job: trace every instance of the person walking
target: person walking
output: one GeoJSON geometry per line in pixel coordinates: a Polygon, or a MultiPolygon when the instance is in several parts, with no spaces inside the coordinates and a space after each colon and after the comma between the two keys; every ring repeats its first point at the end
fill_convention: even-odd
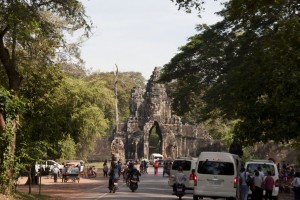
{"type": "Polygon", "coordinates": [[[59,169],[57,165],[55,164],[52,170],[52,173],[54,178],[54,182],[57,182],[58,177],[59,173],[59,169]]]}
{"type": "Polygon", "coordinates": [[[108,175],[108,167],[106,163],[103,167],[103,173],[104,177],[107,177],[108,175]]]}
{"type": "Polygon", "coordinates": [[[271,171],[268,171],[267,173],[267,177],[265,178],[264,183],[266,193],[265,196],[265,200],[269,199],[272,200],[272,192],[275,184],[274,180],[271,175],[271,171]]]}
{"type": "Polygon", "coordinates": [[[154,164],[154,174],[157,175],[158,173],[158,171],[159,163],[157,159],[154,164]]]}
{"type": "Polygon", "coordinates": [[[294,200],[300,200],[300,172],[296,172],[295,175],[295,176],[291,184],[292,184],[294,193],[294,200]]]}
{"type": "Polygon", "coordinates": [[[254,181],[254,186],[255,186],[253,191],[252,192],[252,198],[250,199],[261,200],[263,199],[263,187],[262,189],[263,182],[263,178],[258,170],[255,170],[254,181]]]}
{"type": "Polygon", "coordinates": [[[144,160],[144,165],[143,163],[144,169],[144,173],[148,174],[147,170],[148,166],[148,164],[146,160],[144,160]]]}
{"type": "Polygon", "coordinates": [[[243,166],[241,169],[241,170],[239,179],[240,183],[241,188],[240,186],[241,198],[243,200],[247,200],[248,196],[248,193],[249,187],[246,182],[247,177],[249,174],[243,166]]]}

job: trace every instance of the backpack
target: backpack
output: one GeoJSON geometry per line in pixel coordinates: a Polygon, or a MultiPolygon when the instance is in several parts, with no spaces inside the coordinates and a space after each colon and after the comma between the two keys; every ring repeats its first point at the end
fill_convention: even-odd
{"type": "Polygon", "coordinates": [[[254,183],[254,179],[249,175],[248,174],[245,181],[247,185],[248,186],[252,186],[254,183]]]}

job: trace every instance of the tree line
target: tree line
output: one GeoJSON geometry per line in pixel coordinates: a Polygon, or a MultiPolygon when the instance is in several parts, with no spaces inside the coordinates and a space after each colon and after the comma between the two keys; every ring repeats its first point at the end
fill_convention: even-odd
{"type": "MultiPolygon", "coordinates": [[[[90,73],[84,69],[84,63],[80,56],[80,46],[82,38],[71,44],[68,39],[70,34],[80,31],[82,37],[90,37],[93,26],[80,0],[34,0],[30,1],[14,0],[2,0],[0,6],[0,193],[11,194],[14,177],[20,169],[38,160],[50,158],[59,158],[86,157],[99,137],[111,134],[115,126],[114,73],[90,73]]],[[[183,116],[183,121],[190,123],[204,123],[215,137],[229,141],[236,139],[246,145],[273,140],[277,142],[292,143],[299,147],[299,101],[300,97],[299,84],[299,58],[300,4],[295,0],[286,1],[274,0],[270,1],[264,0],[251,1],[241,0],[230,0],[224,2],[224,9],[219,12],[223,20],[210,26],[203,24],[197,26],[198,34],[191,36],[187,44],[181,47],[179,53],[172,58],[170,62],[163,67],[160,81],[167,84],[168,92],[173,100],[173,109],[178,115],[183,116]]],[[[145,80],[139,72],[119,73],[118,84],[118,94],[120,121],[124,121],[129,114],[130,89],[135,86],[143,86],[145,80]]],[[[197,9],[200,16],[207,0],[171,0],[176,5],[187,12],[197,9]]]]}
{"type": "MultiPolygon", "coordinates": [[[[111,136],[115,125],[115,99],[113,90],[114,78],[114,73],[87,72],[84,67],[84,63],[80,56],[80,45],[83,38],[88,38],[92,32],[92,22],[86,14],[84,7],[79,0],[37,0],[33,1],[9,0],[3,0],[0,4],[0,146],[0,193],[12,195],[13,182],[20,170],[28,168],[37,161],[49,159],[70,159],[79,158],[85,160],[88,154],[93,152],[96,140],[103,136],[111,136]],[[79,31],[81,35],[74,43],[68,42],[72,34],[79,31]]],[[[118,96],[120,121],[129,116],[129,102],[132,87],[143,87],[145,82],[140,72],[118,72],[118,96]]]]}
{"type": "MultiPolygon", "coordinates": [[[[179,53],[173,57],[169,63],[164,66],[160,82],[168,84],[168,89],[174,101],[173,109],[187,120],[196,123],[200,122],[206,124],[218,138],[228,137],[232,140],[234,138],[245,146],[254,144],[258,142],[267,142],[271,140],[277,143],[292,144],[299,148],[300,116],[300,92],[299,88],[300,80],[300,42],[299,38],[300,24],[300,4],[297,0],[285,1],[273,0],[269,1],[265,0],[252,1],[240,0],[223,1],[224,8],[218,12],[222,20],[212,25],[201,24],[197,26],[198,34],[190,37],[187,44],[181,47],[179,53]]],[[[180,8],[189,12],[193,9],[201,10],[208,1],[198,0],[173,0],[180,8]]]]}

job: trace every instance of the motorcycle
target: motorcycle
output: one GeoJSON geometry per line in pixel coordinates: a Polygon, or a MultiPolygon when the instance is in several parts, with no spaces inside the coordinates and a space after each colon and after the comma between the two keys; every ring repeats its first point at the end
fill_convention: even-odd
{"type": "Polygon", "coordinates": [[[183,198],[181,197],[185,195],[184,189],[184,185],[182,184],[178,184],[176,185],[177,189],[177,193],[176,191],[175,195],[180,198],[178,199],[180,200],[183,198]]]}
{"type": "Polygon", "coordinates": [[[138,175],[134,174],[134,176],[133,174],[130,180],[129,187],[132,192],[133,192],[138,189],[138,182],[139,178],[138,180],[138,175]]]}
{"type": "Polygon", "coordinates": [[[113,185],[110,191],[111,193],[111,190],[114,194],[116,191],[117,189],[118,191],[118,179],[114,179],[113,181],[113,185]]]}
{"type": "Polygon", "coordinates": [[[94,169],[89,169],[88,172],[88,178],[96,178],[97,174],[94,169]]]}

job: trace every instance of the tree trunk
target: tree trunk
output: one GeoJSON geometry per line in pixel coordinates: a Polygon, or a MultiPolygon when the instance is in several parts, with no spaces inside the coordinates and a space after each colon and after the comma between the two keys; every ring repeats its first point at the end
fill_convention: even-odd
{"type": "MultiPolygon", "coordinates": [[[[0,135],[2,135],[4,130],[6,126],[5,120],[4,119],[2,110],[0,108],[0,135]]],[[[4,161],[4,154],[2,153],[0,153],[0,165],[3,165],[4,161]]],[[[1,144],[0,147],[0,152],[4,152],[5,150],[4,146],[1,144]]]]}
{"type": "MultiPolygon", "coordinates": [[[[19,89],[22,79],[18,71],[16,64],[15,50],[16,44],[16,35],[15,37],[16,24],[11,31],[9,24],[2,30],[0,30],[0,60],[5,69],[9,82],[9,89],[16,93],[19,89]],[[4,39],[5,34],[9,31],[13,32],[12,33],[12,39],[11,37],[12,45],[11,55],[9,49],[5,46],[4,39]]],[[[12,139],[8,142],[9,150],[8,155],[4,156],[1,152],[1,159],[9,159],[4,161],[8,163],[5,167],[4,172],[9,179],[4,188],[5,191],[1,191],[4,193],[11,194],[14,182],[14,170],[13,170],[15,154],[16,144],[16,138],[17,126],[18,114],[12,119],[11,123],[12,139]]],[[[0,134],[3,134],[5,129],[5,125],[7,126],[3,117],[2,111],[1,110],[0,119],[0,134]]],[[[3,148],[8,148],[4,146],[3,148]]]]}

